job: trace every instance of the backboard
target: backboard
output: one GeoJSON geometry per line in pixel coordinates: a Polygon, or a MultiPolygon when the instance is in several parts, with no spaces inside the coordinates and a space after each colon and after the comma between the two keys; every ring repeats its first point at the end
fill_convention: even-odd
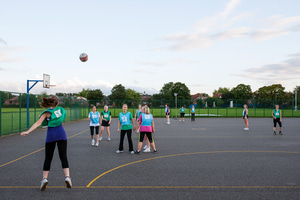
{"type": "Polygon", "coordinates": [[[50,75],[46,74],[43,74],[43,87],[46,88],[50,88],[50,75]]]}

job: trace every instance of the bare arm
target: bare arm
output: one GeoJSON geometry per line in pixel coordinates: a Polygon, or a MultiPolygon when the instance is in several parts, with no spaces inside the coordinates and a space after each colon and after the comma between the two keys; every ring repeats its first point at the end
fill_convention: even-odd
{"type": "Polygon", "coordinates": [[[136,132],[136,134],[138,130],[139,130],[141,123],[139,120],[137,124],[136,132]]]}
{"type": "Polygon", "coordinates": [[[135,127],[134,119],[131,119],[133,128],[133,130],[137,129],[135,127]]]}
{"type": "Polygon", "coordinates": [[[152,122],[152,133],[155,133],[155,129],[154,120],[152,122]]]}
{"type": "Polygon", "coordinates": [[[121,126],[120,119],[118,123],[118,128],[117,132],[120,132],[120,128],[121,126]]]}
{"type": "Polygon", "coordinates": [[[25,131],[20,134],[22,136],[24,136],[35,130],[35,129],[39,127],[49,114],[48,113],[44,113],[39,119],[39,120],[34,123],[29,130],[25,131]]]}

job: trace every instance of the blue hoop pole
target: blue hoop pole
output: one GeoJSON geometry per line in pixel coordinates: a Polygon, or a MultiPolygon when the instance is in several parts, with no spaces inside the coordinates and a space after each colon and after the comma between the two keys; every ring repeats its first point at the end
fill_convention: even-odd
{"type": "Polygon", "coordinates": [[[39,82],[43,82],[43,80],[27,80],[27,130],[29,127],[29,91],[39,82]],[[30,88],[29,86],[29,82],[34,82],[34,83],[30,88]]]}

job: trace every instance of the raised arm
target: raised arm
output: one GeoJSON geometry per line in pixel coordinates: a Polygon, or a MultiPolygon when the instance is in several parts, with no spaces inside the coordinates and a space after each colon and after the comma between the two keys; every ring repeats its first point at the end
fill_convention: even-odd
{"type": "Polygon", "coordinates": [[[47,115],[49,115],[47,112],[43,114],[39,119],[39,120],[34,123],[29,130],[25,131],[20,134],[22,136],[24,136],[30,133],[40,126],[45,119],[46,119],[47,115]]]}

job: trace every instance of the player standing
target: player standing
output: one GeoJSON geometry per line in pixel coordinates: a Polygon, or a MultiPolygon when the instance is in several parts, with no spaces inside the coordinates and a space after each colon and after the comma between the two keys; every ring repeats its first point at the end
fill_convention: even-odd
{"type": "Polygon", "coordinates": [[[94,146],[94,144],[97,148],[99,145],[99,134],[100,122],[99,124],[100,120],[100,114],[97,110],[96,106],[93,106],[92,110],[89,114],[88,118],[90,121],[90,131],[92,142],[91,140],[91,145],[94,146]],[[94,134],[94,128],[96,131],[96,143],[95,145],[94,134]]]}
{"type": "Polygon", "coordinates": [[[111,140],[110,135],[110,131],[109,127],[110,129],[111,117],[111,113],[108,109],[108,107],[106,104],[104,107],[104,111],[101,112],[100,123],[101,121],[101,129],[100,136],[99,140],[102,140],[103,130],[104,132],[104,127],[106,127],[106,131],[108,136],[108,139],[106,140],[110,141],[111,140]]]}
{"type": "Polygon", "coordinates": [[[243,113],[242,113],[245,125],[244,131],[245,130],[249,130],[248,115],[248,111],[247,106],[248,105],[244,104],[244,108],[243,113]]]}
{"type": "Polygon", "coordinates": [[[274,132],[273,135],[276,135],[276,125],[278,122],[279,126],[279,134],[282,135],[282,119],[281,110],[279,109],[279,105],[275,105],[275,109],[273,109],[272,113],[274,126],[273,129],[274,132]]]}

